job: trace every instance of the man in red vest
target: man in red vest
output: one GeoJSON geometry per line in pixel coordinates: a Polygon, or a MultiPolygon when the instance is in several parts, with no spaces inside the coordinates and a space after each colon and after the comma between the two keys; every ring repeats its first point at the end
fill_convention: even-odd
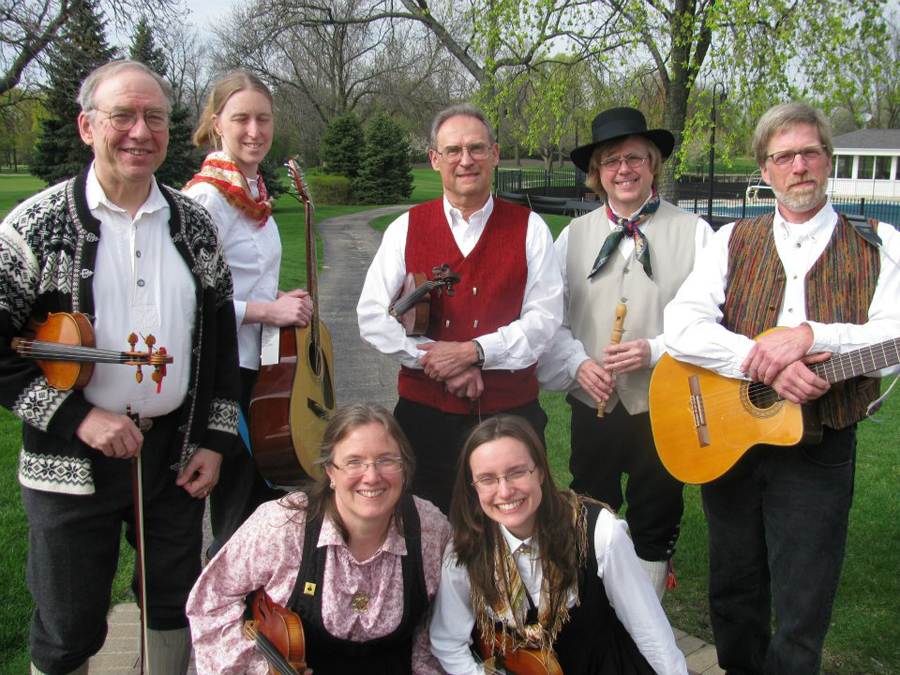
{"type": "Polygon", "coordinates": [[[754,155],[778,202],[775,211],[720,228],[664,314],[664,339],[671,355],[728,376],[771,385],[781,398],[814,408],[824,425],[821,443],[786,447],[754,445],[725,475],[702,486],[702,498],[709,528],[710,610],[719,664],[729,675],[818,673],[843,560],[854,481],[856,427],[879,392],[878,373],[852,378],[833,388],[806,365],[900,336],[900,269],[900,237],[892,225],[873,222],[854,223],[836,212],[827,195],[833,148],[830,128],[822,113],[805,104],[791,103],[773,107],[761,118],[752,141],[754,155]],[[756,335],[777,325],[785,328],[753,341],[756,335]]]}
{"type": "Polygon", "coordinates": [[[361,335],[370,345],[400,362],[399,400],[394,413],[411,442],[418,461],[411,492],[435,503],[445,514],[449,509],[456,464],[463,438],[482,418],[503,412],[527,418],[542,437],[547,418],[539,404],[534,364],[560,325],[563,309],[562,279],[553,251],[552,237],[544,221],[530,210],[491,197],[493,170],[499,161],[499,149],[487,117],[471,104],[460,104],[441,111],[433,121],[429,154],[433,168],[441,174],[444,197],[412,208],[389,226],[368,272],[357,310],[361,335]],[[452,295],[433,293],[426,335],[411,338],[387,310],[400,293],[407,273],[424,273],[431,279],[433,268],[445,264],[460,277],[452,295]]]}

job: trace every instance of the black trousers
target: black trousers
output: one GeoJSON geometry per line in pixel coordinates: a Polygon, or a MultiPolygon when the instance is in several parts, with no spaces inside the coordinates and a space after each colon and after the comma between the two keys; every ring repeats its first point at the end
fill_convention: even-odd
{"type": "MultiPolygon", "coordinates": [[[[286,493],[270,487],[257,469],[255,461],[239,436],[231,453],[223,459],[218,483],[210,494],[210,519],[213,538],[208,550],[209,557],[213,557],[243,523],[262,503],[279,498],[286,493]]],[[[258,371],[244,368],[240,368],[242,388],[240,405],[245,418],[249,421],[249,406],[258,371]]]]}
{"type": "Polygon", "coordinates": [[[570,470],[573,476],[571,489],[606,503],[616,511],[627,501],[626,517],[638,557],[650,561],[661,561],[671,557],[678,537],[683,508],[683,484],[670,475],[660,461],[653,440],[649,413],[630,415],[621,402],[602,418],[598,418],[596,409],[568,395],[572,413],[570,470]],[[622,491],[622,474],[629,474],[624,495],[622,491]]]}
{"type": "Polygon", "coordinates": [[[544,432],[548,419],[537,399],[523,406],[492,414],[479,415],[464,415],[447,413],[400,397],[394,412],[396,418],[409,440],[416,458],[416,469],[410,489],[411,493],[434,503],[444,514],[448,514],[456,476],[458,460],[466,437],[482,420],[501,414],[517,415],[529,421],[544,444],[544,432]]]}
{"type": "MultiPolygon", "coordinates": [[[[41,671],[53,675],[69,673],[99,651],[105,641],[112,582],[116,572],[123,521],[128,541],[134,545],[134,516],[130,461],[108,457],[90,450],[96,492],[92,495],[68,495],[22,488],[22,500],[30,526],[27,579],[35,604],[30,633],[31,660],[41,671]]],[[[200,552],[202,544],[203,500],[195,499],[175,483],[176,474],[170,467],[179,460],[180,448],[173,443],[181,411],[154,420],[153,426],[145,435],[143,447],[144,528],[148,626],[155,630],[172,630],[188,626],[184,608],[189,593],[200,572],[200,552]]],[[[59,443],[58,453],[79,440],[65,441],[43,435],[43,443],[59,443]]],[[[137,588],[136,572],[132,587],[137,588]]]]}

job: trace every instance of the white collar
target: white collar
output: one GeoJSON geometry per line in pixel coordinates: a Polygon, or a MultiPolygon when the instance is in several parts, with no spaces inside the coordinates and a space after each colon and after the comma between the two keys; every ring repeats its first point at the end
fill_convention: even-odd
{"type": "MultiPolygon", "coordinates": [[[[476,222],[486,223],[492,213],[494,202],[492,194],[489,194],[486,202],[481,208],[470,215],[468,223],[478,216],[482,219],[476,222]]],[[[443,196],[443,207],[446,219],[452,225],[456,219],[462,222],[468,222],[463,218],[461,210],[452,206],[446,196],[443,196]]]]}
{"type": "MultiPolygon", "coordinates": [[[[86,183],[86,200],[89,209],[93,212],[102,205],[113,212],[127,213],[127,210],[110,201],[106,195],[96,175],[94,162],[92,162],[88,172],[86,183]]],[[[151,213],[168,208],[168,203],[163,196],[154,177],[151,188],[147,198],[138,210],[134,218],[135,222],[143,213],[151,213]]]]}
{"type": "Polygon", "coordinates": [[[785,220],[777,206],[775,210],[774,225],[776,235],[784,239],[796,238],[801,239],[808,239],[815,241],[822,237],[829,238],[838,219],[838,215],[828,198],[824,206],[810,219],[803,223],[791,223],[785,220]]]}

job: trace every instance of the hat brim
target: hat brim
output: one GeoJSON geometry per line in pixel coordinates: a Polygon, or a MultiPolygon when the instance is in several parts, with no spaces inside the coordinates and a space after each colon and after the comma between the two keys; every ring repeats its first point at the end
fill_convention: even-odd
{"type": "Polygon", "coordinates": [[[570,156],[571,160],[575,166],[584,172],[588,174],[590,159],[595,148],[600,145],[619,138],[623,139],[629,136],[641,136],[653,142],[660,151],[663,160],[668,159],[674,149],[675,139],[672,133],[663,129],[655,129],[644,131],[636,131],[595,141],[589,144],[578,147],[571,151],[570,156]]]}

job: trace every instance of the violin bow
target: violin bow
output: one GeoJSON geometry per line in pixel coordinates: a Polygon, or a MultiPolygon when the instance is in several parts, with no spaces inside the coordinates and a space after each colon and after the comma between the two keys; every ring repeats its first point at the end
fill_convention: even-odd
{"type": "MultiPolygon", "coordinates": [[[[136,562],[138,574],[138,587],[140,598],[141,637],[140,653],[141,659],[141,672],[150,675],[150,668],[146,658],[148,642],[146,572],[144,550],[144,521],[142,479],[142,455],[131,458],[131,473],[136,535],[136,562]]],[[[133,412],[131,406],[126,405],[126,415],[141,429],[141,421],[139,415],[133,412]]]]}

